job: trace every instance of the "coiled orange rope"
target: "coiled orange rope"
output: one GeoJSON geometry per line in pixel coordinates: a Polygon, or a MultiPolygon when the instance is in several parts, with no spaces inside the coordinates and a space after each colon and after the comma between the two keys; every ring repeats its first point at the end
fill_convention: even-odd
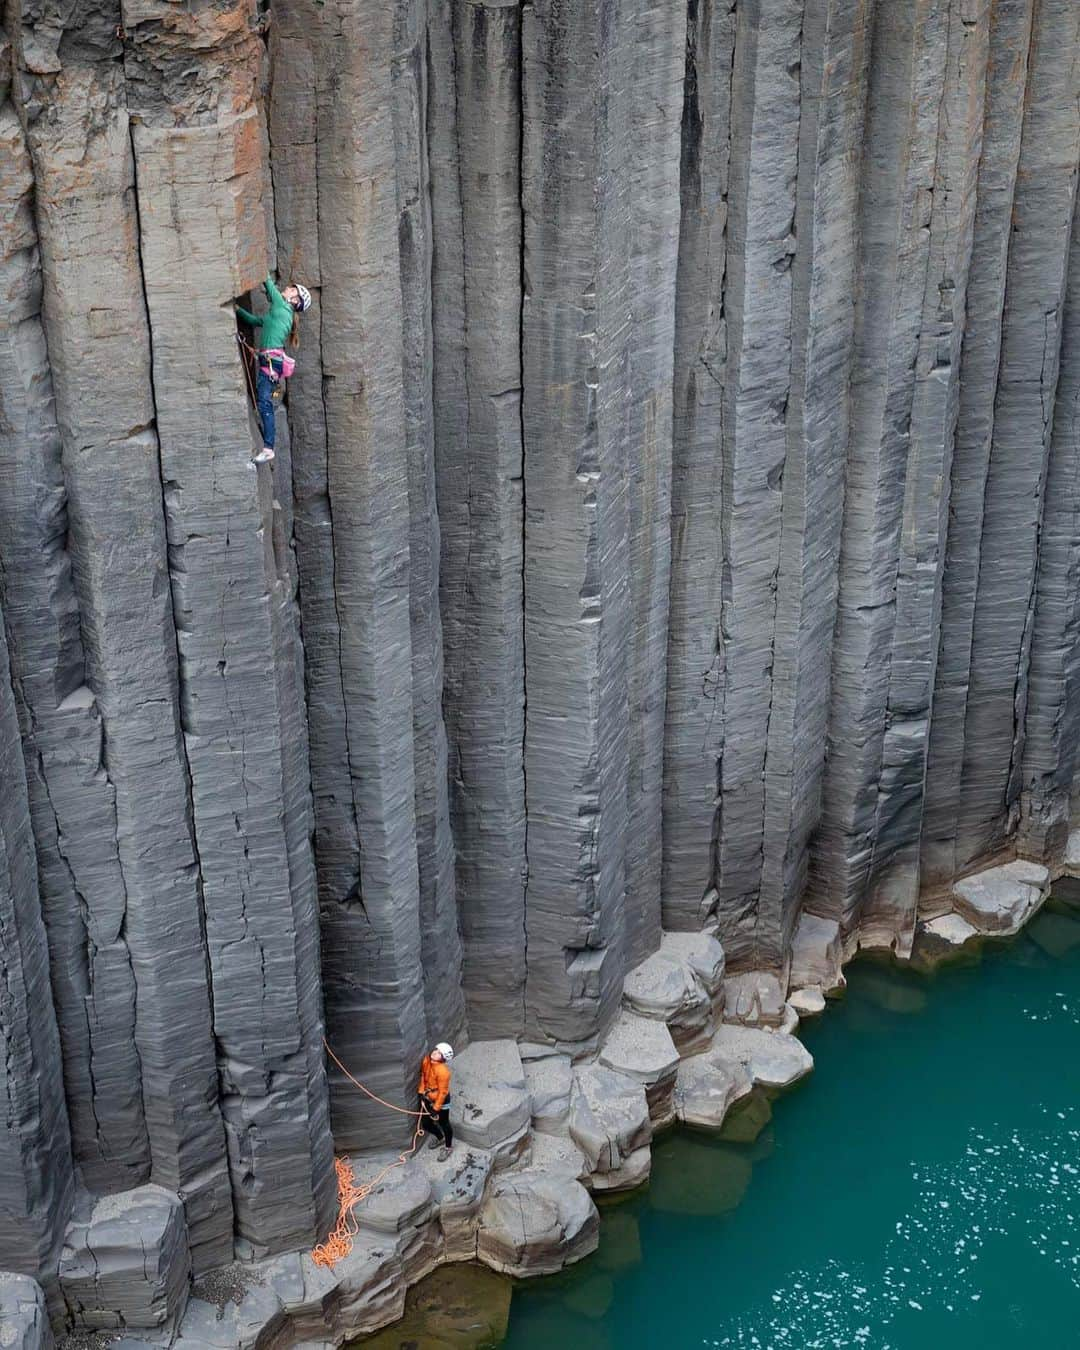
{"type": "Polygon", "coordinates": [[[339,1261],[351,1253],[354,1239],[360,1229],[353,1210],[381,1183],[389,1172],[404,1165],[415,1152],[423,1135],[423,1112],[409,1110],[386,1101],[375,1094],[349,1072],[324,1039],[326,1052],[350,1082],[373,1100],[394,1111],[416,1118],[416,1126],[411,1145],[376,1175],[371,1181],[357,1185],[352,1165],[347,1158],[335,1158],[335,1170],[338,1182],[339,1212],[335,1226],[325,1241],[313,1248],[312,1257],[315,1264],[332,1268],[339,1261]]]}

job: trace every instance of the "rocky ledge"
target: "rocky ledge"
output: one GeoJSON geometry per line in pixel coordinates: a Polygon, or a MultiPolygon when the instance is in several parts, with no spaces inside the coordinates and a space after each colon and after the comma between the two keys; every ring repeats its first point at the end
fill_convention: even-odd
{"type": "MultiPolygon", "coordinates": [[[[420,1148],[386,1173],[355,1212],[357,1228],[352,1251],[333,1268],[317,1265],[307,1251],[226,1267],[192,1282],[182,1209],[169,1192],[152,1185],[78,1206],[67,1234],[59,1285],[74,1332],[69,1345],[242,1350],[327,1347],[377,1330],[402,1316],[407,1288],[447,1262],[475,1261],[515,1277],[553,1273],[591,1253],[598,1243],[599,1218],[593,1195],[631,1189],[648,1179],[654,1133],[676,1121],[718,1130],[736,1102],[789,1087],[812,1070],[812,1058],[792,1033],[799,1021],[774,974],[742,974],[725,979],[723,948],[710,934],[673,934],[628,977],[621,1011],[595,1055],[575,1061],[554,1047],[503,1040],[473,1042],[456,1057],[452,1109],[456,1147],[445,1162],[430,1148],[420,1148]]],[[[49,1345],[42,1293],[32,1281],[20,1279],[0,1288],[20,1350],[49,1345]]],[[[394,1150],[351,1155],[356,1182],[372,1181],[399,1157],[394,1150]]]]}
{"type": "MultiPolygon", "coordinates": [[[[801,1018],[819,1013],[844,986],[843,963],[854,951],[835,921],[804,913],[794,935],[788,980],[765,971],[725,975],[723,949],[709,934],[672,934],[627,977],[620,1013],[594,1056],[575,1060],[555,1047],[505,1039],[474,1042],[456,1056],[452,1110],[456,1147],[444,1162],[427,1146],[400,1158],[392,1149],[351,1156],[356,1182],[381,1181],[355,1211],[357,1230],[351,1253],[331,1268],[316,1264],[308,1251],[231,1265],[192,1282],[182,1207],[170,1192],[152,1185],[76,1206],[60,1265],[60,1289],[74,1333],[59,1345],[196,1350],[321,1350],[376,1331],[402,1317],[408,1288],[445,1263],[473,1261],[514,1277],[550,1274],[585,1257],[598,1246],[599,1218],[593,1196],[636,1188],[649,1178],[653,1135],[676,1121],[701,1129],[737,1128],[729,1115],[738,1103],[749,1121],[768,1117],[767,1098],[791,1087],[812,1071],[813,1058],[794,1034],[801,1018]]],[[[1014,860],[962,878],[916,929],[912,959],[926,969],[970,951],[988,939],[1012,936],[1035,915],[1049,894],[1052,874],[1040,864],[1014,860]]],[[[52,1345],[43,1291],[26,1277],[0,1275],[0,1345],[35,1350],[52,1345]]],[[[1070,841],[1061,873],[1080,874],[1080,833],[1070,841]]]]}

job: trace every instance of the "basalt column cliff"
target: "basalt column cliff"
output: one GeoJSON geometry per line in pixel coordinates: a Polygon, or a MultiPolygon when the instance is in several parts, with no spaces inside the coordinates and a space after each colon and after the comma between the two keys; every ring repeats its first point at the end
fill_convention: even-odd
{"type": "MultiPolygon", "coordinates": [[[[402,1145],[410,1125],[358,1091],[325,1052],[323,1042],[379,1097],[412,1106],[419,1057],[434,1039],[501,1047],[472,1065],[492,1094],[525,1093],[524,1125],[472,1140],[488,1160],[474,1199],[523,1182],[497,1178],[556,1080],[600,1121],[623,1073],[658,1124],[661,1072],[620,1051],[626,1016],[700,1052],[715,1023],[782,1023],[788,988],[828,988],[838,961],[862,943],[909,955],[927,926],[1006,929],[1067,856],[1080,720],[1080,7],[1074,0],[427,0],[6,0],[0,39],[0,1018],[6,1106],[0,1128],[0,1280],[30,1337],[75,1324],[210,1344],[180,1324],[189,1276],[308,1249],[337,1212],[333,1157],[402,1145]],[[311,289],[272,464],[251,463],[258,437],[233,305],[256,305],[267,272],[311,289]],[[152,1237],[159,1278],[140,1286],[121,1260],[123,1225],[152,1237]]],[[[363,1324],[358,1302],[307,1326],[277,1286],[277,1344],[341,1336],[363,1324]]],[[[590,1158],[593,1189],[641,1179],[648,1139],[590,1158]]],[[[444,1220],[437,1255],[387,1254],[382,1289],[439,1259],[477,1254],[444,1220]]]]}

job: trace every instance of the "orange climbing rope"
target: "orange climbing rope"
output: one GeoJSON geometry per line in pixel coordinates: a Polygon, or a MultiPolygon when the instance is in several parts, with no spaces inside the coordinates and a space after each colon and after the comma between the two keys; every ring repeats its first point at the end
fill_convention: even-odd
{"type": "Polygon", "coordinates": [[[335,1158],[335,1170],[338,1182],[339,1212],[335,1226],[325,1241],[314,1248],[311,1254],[315,1264],[330,1267],[351,1253],[354,1238],[360,1229],[353,1210],[382,1182],[389,1172],[404,1165],[416,1151],[423,1134],[422,1120],[425,1112],[406,1109],[381,1099],[350,1073],[324,1039],[324,1048],[329,1056],[349,1081],[374,1101],[396,1112],[416,1118],[416,1126],[410,1146],[376,1175],[371,1181],[357,1185],[352,1165],[347,1158],[335,1158]]]}

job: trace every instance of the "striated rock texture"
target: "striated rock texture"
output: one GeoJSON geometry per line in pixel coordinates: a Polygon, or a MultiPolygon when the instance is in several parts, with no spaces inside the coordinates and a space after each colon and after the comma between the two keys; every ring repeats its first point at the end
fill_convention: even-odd
{"type": "MultiPolygon", "coordinates": [[[[571,1177],[581,1148],[610,1189],[645,1177],[651,1121],[712,1119],[743,1086],[675,1060],[709,1045],[719,1022],[747,1064],[790,1019],[789,986],[814,1008],[858,943],[909,953],[920,925],[971,917],[993,889],[963,877],[992,866],[1058,868],[1069,832],[1080,731],[1080,6],[1070,0],[233,0],[179,7],[164,0],[7,0],[0,37],[0,1006],[7,1108],[0,1131],[0,1266],[38,1279],[58,1316],[57,1266],[72,1208],[159,1186],[193,1272],[302,1249],[326,1231],[334,1210],[333,1154],[400,1147],[410,1125],[356,1089],[322,1044],[381,1098],[411,1106],[420,1055],[434,1039],[501,1047],[461,1059],[461,1132],[501,1166],[517,1155],[533,1118],[571,1177]],[[232,305],[253,305],[268,271],[311,290],[271,465],[250,462],[259,438],[232,305]]],[[[513,1186],[500,1184],[480,1222],[492,1259],[514,1270],[513,1186]]],[[[536,1241],[591,1235],[588,1215],[554,1195],[536,1241]]],[[[424,1243],[394,1269],[420,1269],[424,1243]]]]}

